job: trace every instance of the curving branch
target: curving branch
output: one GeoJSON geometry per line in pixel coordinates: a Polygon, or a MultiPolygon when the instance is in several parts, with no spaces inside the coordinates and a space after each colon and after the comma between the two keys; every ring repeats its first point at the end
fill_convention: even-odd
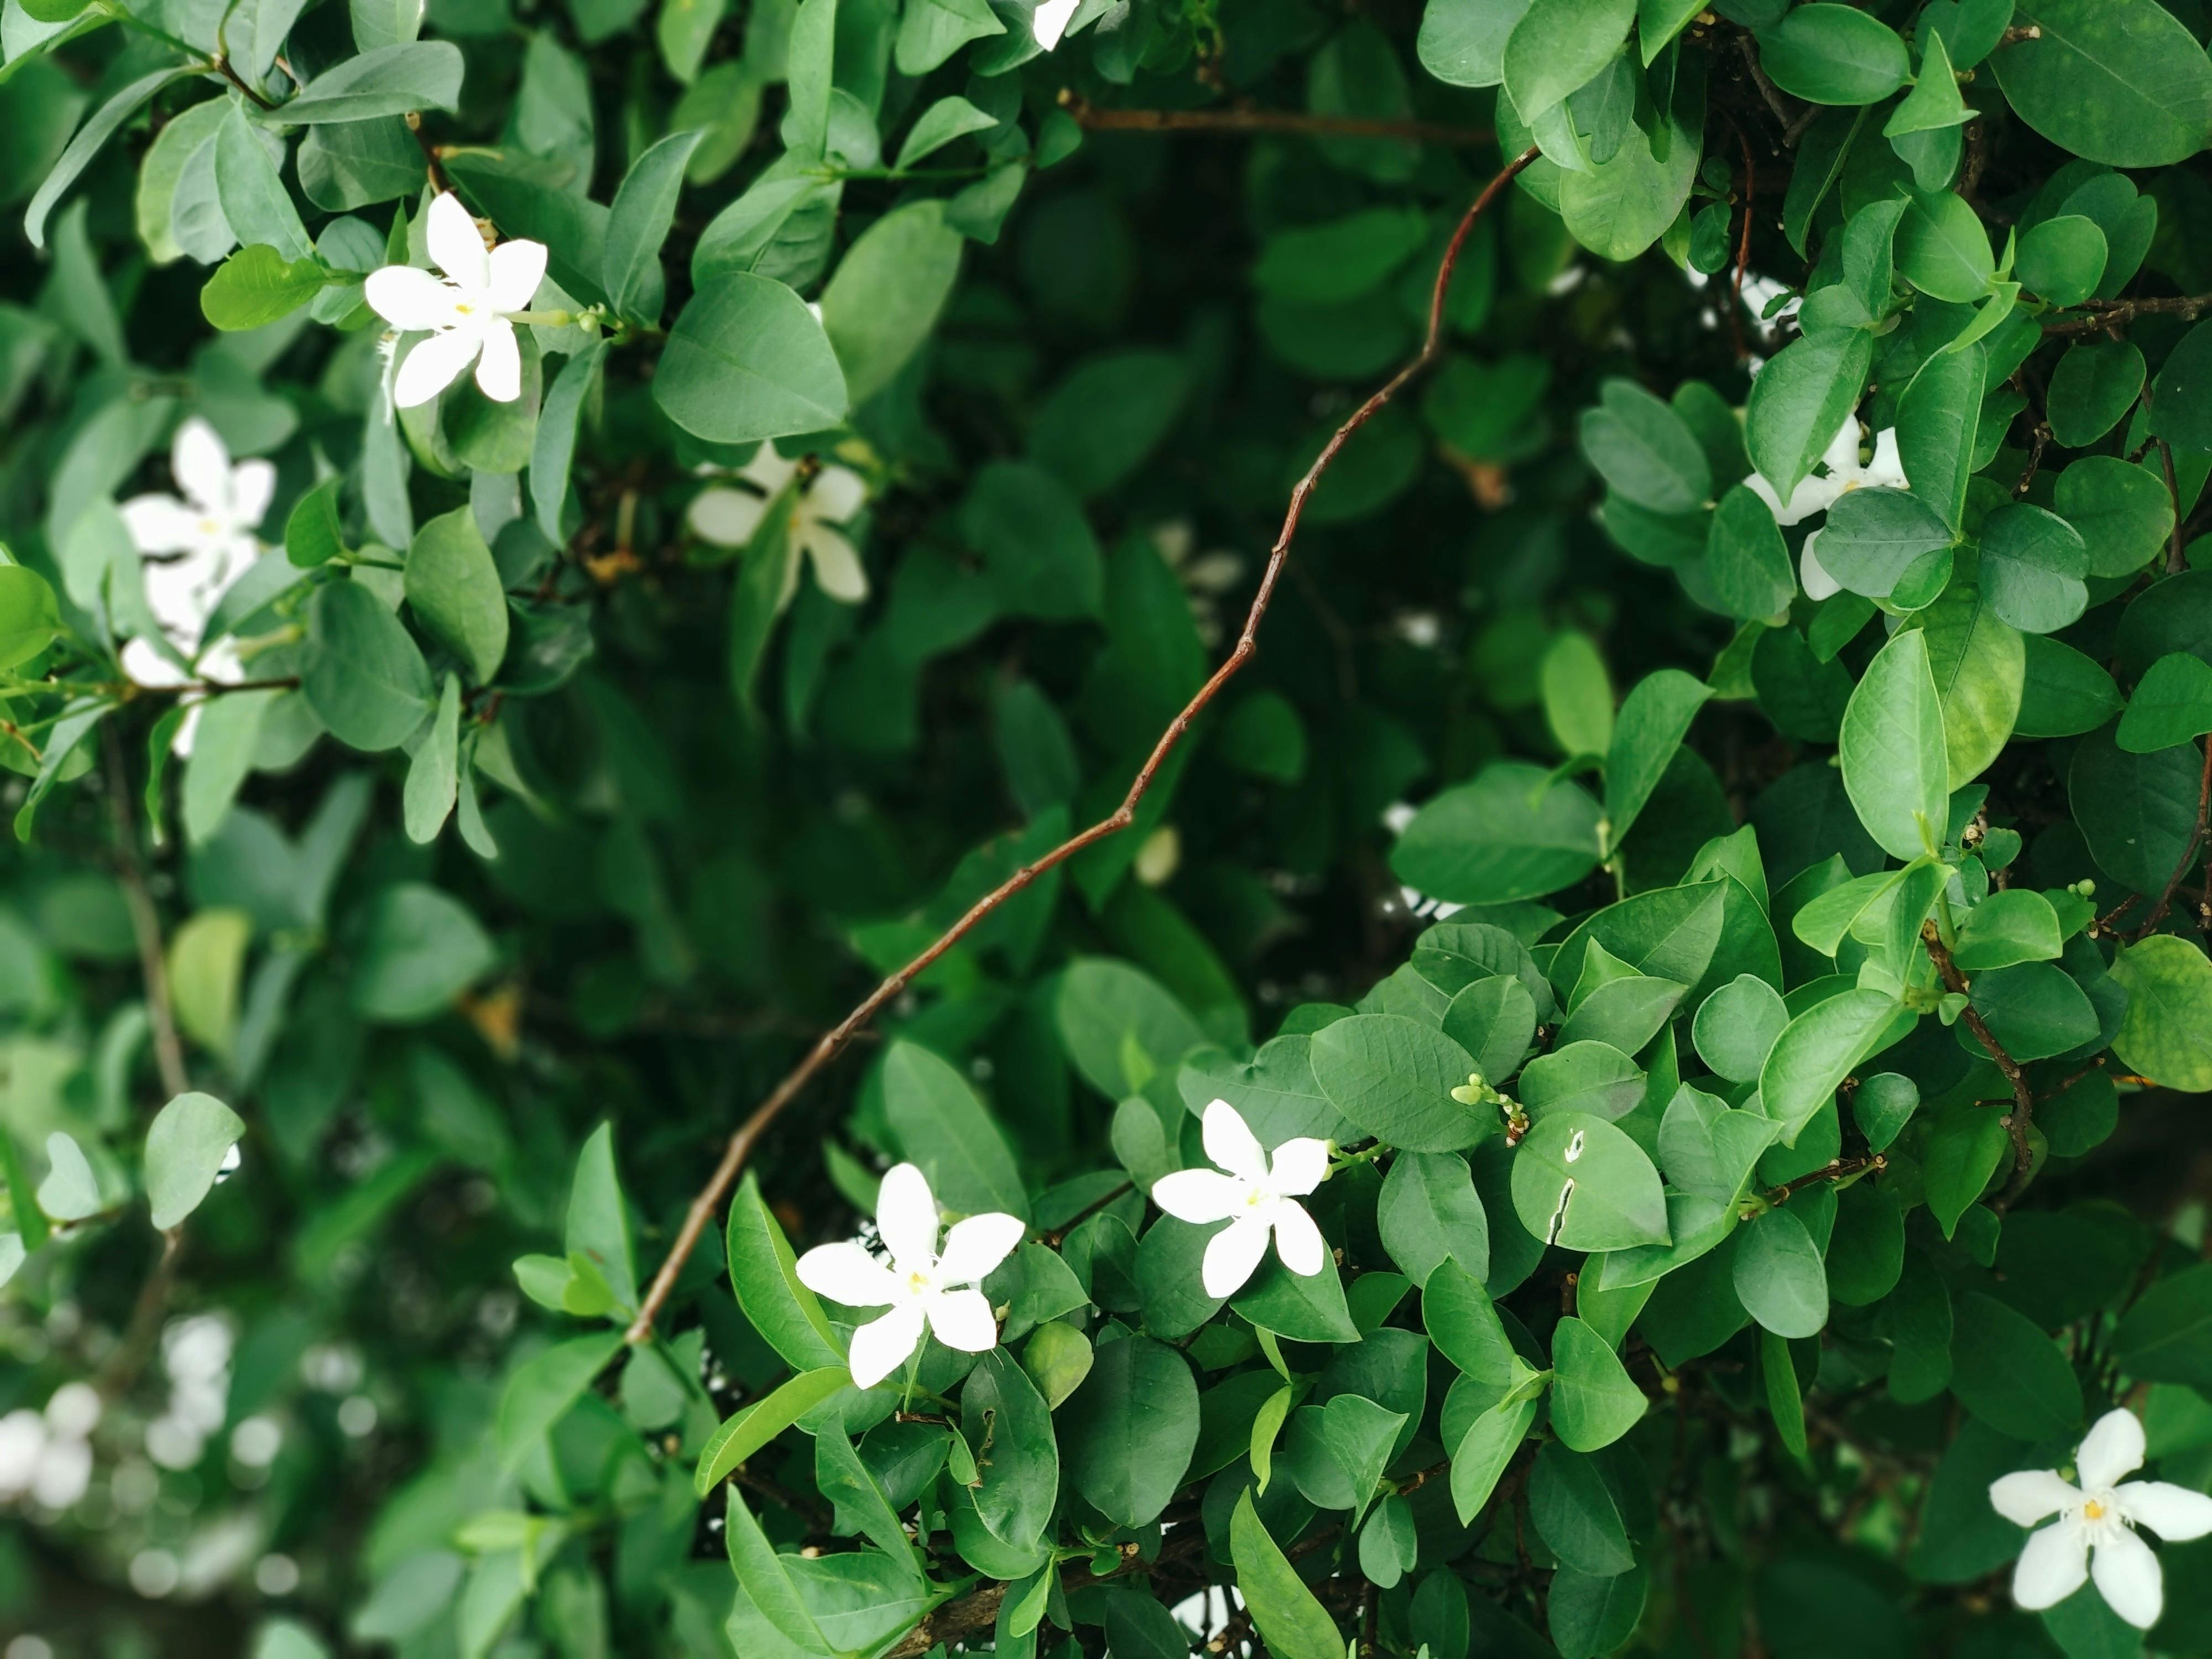
{"type": "Polygon", "coordinates": [[[2192,320],[2212,308],[2212,294],[2189,296],[2164,296],[2111,301],[2091,299],[2071,309],[2058,320],[2043,325],[2045,337],[2065,337],[2113,332],[2139,315],[2172,313],[2192,320]]]}
{"type": "Polygon", "coordinates": [[[1128,828],[1163,765],[1198,717],[1256,650],[1256,638],[1314,488],[1350,439],[1441,354],[1444,336],[1444,306],[1455,266],[1474,222],[1540,155],[1533,147],[1512,159],[1487,185],[1464,214],[1440,262],[1431,295],[1425,337],[1419,351],[1339,427],[1291,491],[1285,517],[1235,648],[1167,726],[1115,811],[1024,866],[978,901],[917,957],[887,978],[817,1043],[733,1133],[722,1157],[690,1205],[668,1255],[657,1271],[626,1337],[633,1345],[647,1340],[685,1262],[764,1133],[807,1085],[881,1010],[984,919],[1045,873],[1088,848],[1128,828]]]}
{"type": "MultiPolygon", "coordinates": [[[[2032,1173],[2033,1155],[2027,1132],[2032,1125],[2035,1096],[2021,1064],[2009,1054],[1978,1012],[1968,1002],[1959,1016],[2005,1078],[2014,1097],[2014,1108],[2001,1119],[2009,1138],[2014,1153],[2014,1172],[1994,1206],[2000,1214],[2024,1191],[2032,1173]]],[[[1946,990],[1963,995],[1968,994],[1968,983],[1941,937],[1933,920],[1923,924],[1922,937],[1946,990]]]]}

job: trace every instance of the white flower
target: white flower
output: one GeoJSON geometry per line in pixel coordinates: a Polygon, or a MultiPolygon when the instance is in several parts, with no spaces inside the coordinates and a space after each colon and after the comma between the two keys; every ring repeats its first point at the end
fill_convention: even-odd
{"type": "Polygon", "coordinates": [[[939,1215],[927,1179],[915,1164],[902,1163],[884,1174],[878,1199],[878,1231],[891,1258],[888,1266],[858,1243],[848,1242],[811,1249],[796,1264],[799,1280],[817,1293],[853,1308],[888,1307],[890,1310],[855,1331],[850,1346],[848,1365],[856,1386],[871,1388],[895,1372],[920,1346],[925,1325],[945,1346],[969,1352],[986,1352],[997,1345],[997,1324],[985,1295],[972,1286],[990,1273],[1020,1243],[1026,1231],[1020,1218],[999,1212],[968,1217],[952,1225],[939,1254],[939,1215]]]}
{"type": "MultiPolygon", "coordinates": [[[[125,673],[136,684],[153,689],[187,684],[195,678],[227,682],[244,678],[235,644],[226,638],[202,652],[206,624],[222,594],[264,550],[256,532],[269,508],[275,486],[275,467],[264,459],[233,464],[222,439],[204,420],[194,416],[182,423],[172,448],[172,471],[183,498],[151,493],[123,502],[119,513],[144,563],[144,586],[149,608],[163,635],[180,656],[199,659],[198,674],[189,672],[147,639],[132,639],[120,654],[125,673]]],[[[186,715],[172,744],[174,753],[189,756],[200,712],[195,706],[186,715]]]]}
{"type": "Polygon", "coordinates": [[[1304,1136],[1284,1142],[1270,1158],[1238,1112],[1224,1099],[1208,1105],[1203,1118],[1203,1145],[1218,1170],[1193,1169],[1170,1174],[1154,1185],[1151,1198],[1166,1214],[1193,1224],[1231,1223],[1210,1240],[1203,1259],[1202,1282],[1208,1297],[1227,1297],[1243,1285],[1266,1255],[1271,1236],[1285,1267],[1303,1277],[1320,1273],[1328,1252],[1317,1226],[1296,1198],[1311,1193],[1328,1175],[1328,1143],[1304,1136]]]}
{"type": "Polygon", "coordinates": [[[2115,1613],[2143,1630],[2157,1624],[2162,1607],[2162,1578],[2158,1559],[2133,1528],[2148,1525],[2168,1542],[2196,1539],[2212,1532],[2212,1497],[2164,1481],[2120,1481],[2140,1467],[2145,1456],[2145,1432],[2134,1413],[2118,1408],[2094,1423],[2075,1455],[2078,1488],[2051,1470],[2022,1471],[2003,1476],[1990,1486],[1991,1504],[2004,1518],[2027,1528],[2056,1515],[2057,1521],[2029,1537],[2015,1570],[2013,1589],[2016,1604],[2030,1612],[2051,1607],[2073,1594],[2089,1577],[2115,1613]]]}
{"type": "Polygon", "coordinates": [[[1040,0],[1032,15],[1032,32],[1036,43],[1046,52],[1054,50],[1062,37],[1074,14],[1081,5],[1081,0],[1040,0]]]}
{"type": "MultiPolygon", "coordinates": [[[[812,560],[817,582],[830,597],[845,603],[858,603],[868,595],[867,576],[850,541],[836,526],[851,520],[866,502],[868,488],[858,474],[841,465],[825,465],[802,487],[792,507],[789,555],[777,604],[786,605],[796,591],[801,555],[812,560]]],[[[693,500],[687,515],[690,530],[703,539],[729,548],[750,544],[769,507],[796,475],[800,463],[778,454],[772,444],[763,443],[753,459],[736,475],[757,487],[760,495],[725,485],[711,486],[693,500]]]]}
{"type": "Polygon", "coordinates": [[[450,191],[437,196],[428,210],[426,238],[429,256],[444,273],[443,280],[416,267],[392,264],[368,274],[363,296],[373,309],[402,331],[430,333],[408,353],[398,373],[392,401],[401,409],[430,401],[475,363],[477,384],[488,398],[513,402],[520,393],[520,358],[512,315],[526,311],[545,273],[548,250],[543,243],[517,239],[488,251],[473,220],[450,191]]]}
{"type": "MultiPolygon", "coordinates": [[[[1787,528],[1829,508],[1844,495],[1861,488],[1906,488],[1908,482],[1901,462],[1895,428],[1886,428],[1877,434],[1872,463],[1862,465],[1859,457],[1860,428],[1856,416],[1848,416],[1822,458],[1826,476],[1808,476],[1798,483],[1785,504],[1765,477],[1754,472],[1745,482],[1774,511],[1778,525],[1787,528]]],[[[1822,532],[1808,534],[1801,552],[1801,580],[1808,597],[1818,602],[1840,592],[1840,584],[1819,563],[1814,549],[1822,532]]]]}
{"type": "Polygon", "coordinates": [[[0,1502],[27,1496],[42,1508],[60,1511],[75,1504],[88,1490],[94,1460],[88,1437],[102,1415],[99,1394],[85,1382],[64,1383],[50,1399],[43,1414],[27,1408],[18,1409],[0,1419],[0,1502]]]}

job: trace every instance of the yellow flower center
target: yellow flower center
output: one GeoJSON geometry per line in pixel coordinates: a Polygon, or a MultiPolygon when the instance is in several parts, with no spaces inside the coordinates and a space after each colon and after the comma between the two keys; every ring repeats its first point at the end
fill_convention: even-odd
{"type": "Polygon", "coordinates": [[[2091,1498],[2086,1502],[2082,1512],[2085,1519],[2093,1522],[2100,1520],[2106,1515],[2106,1506],[2098,1499],[2091,1498]]]}
{"type": "Polygon", "coordinates": [[[1248,1192],[1245,1201],[1247,1207],[1259,1207],[1264,1200],[1264,1194],[1255,1188],[1248,1192]]]}
{"type": "Polygon", "coordinates": [[[927,1275],[917,1271],[909,1273],[908,1279],[909,1290],[918,1292],[925,1289],[928,1283],[927,1275]]]}
{"type": "Polygon", "coordinates": [[[221,526],[213,518],[204,518],[199,522],[199,530],[204,535],[213,536],[219,533],[221,526]]]}

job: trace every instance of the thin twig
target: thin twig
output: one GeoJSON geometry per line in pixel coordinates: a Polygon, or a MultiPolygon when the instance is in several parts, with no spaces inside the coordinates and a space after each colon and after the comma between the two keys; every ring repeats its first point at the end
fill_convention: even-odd
{"type": "Polygon", "coordinates": [[[1779,125],[1787,131],[1793,127],[1794,120],[1783,100],[1783,95],[1764,70],[1757,49],[1750,34],[1747,33],[1738,37],[1738,44],[1754,85],[1779,125]]]}
{"type": "Polygon", "coordinates": [[[2072,308],[2058,320],[2044,324],[2043,332],[2049,337],[2103,333],[2124,325],[2136,316],[2154,313],[2177,314],[2191,320],[2212,307],[2212,294],[2189,296],[2158,296],[2115,301],[2089,300],[2072,308]]]}
{"type": "Polygon", "coordinates": [[[2212,739],[2208,738],[2200,786],[2200,793],[2194,823],[2182,854],[2148,914],[2132,935],[2138,942],[2154,932],[2167,914],[2175,894],[2194,864],[2212,829],[2212,739]]]}
{"type": "MultiPolygon", "coordinates": [[[[1993,1207],[2001,1214],[2017,1198],[2028,1182],[2033,1156],[2027,1135],[2033,1122],[2034,1095],[2022,1068],[2003,1047],[1978,1012],[1968,1001],[1960,1016],[2004,1077],[2013,1094],[2014,1108],[2001,1119],[2013,1146],[2014,1166],[2011,1179],[1993,1207]]],[[[1968,985],[1933,921],[1923,925],[1922,937],[1947,991],[1966,995],[1968,985]]]]}
{"type": "Polygon", "coordinates": [[[182,1047],[174,1020],[159,915],[145,879],[130,801],[130,789],[119,743],[112,726],[103,725],[102,732],[118,876],[131,917],[138,952],[156,1063],[166,1094],[172,1098],[191,1090],[182,1047]]]}
{"type": "Polygon", "coordinates": [[[1870,1156],[1833,1159],[1820,1169],[1787,1182],[1771,1189],[1765,1195],[1767,1203],[1778,1206],[1785,1203],[1796,1193],[1803,1188],[1832,1182],[1840,1182],[1868,1171],[1878,1173],[1888,1168],[1884,1154],[1877,1153],[1870,1156]]]}
{"type": "Polygon", "coordinates": [[[94,1387],[103,1398],[111,1401],[125,1395],[152,1356],[166,1309],[175,1282],[185,1240],[182,1227],[169,1228],[162,1236],[161,1253],[153,1271],[143,1285],[125,1335],[95,1377],[94,1387]]]}
{"type": "Polygon", "coordinates": [[[424,158],[428,174],[434,189],[441,193],[452,192],[453,185],[443,167],[439,149],[422,130],[419,112],[409,112],[404,118],[404,123],[415,138],[424,158]]]}
{"type": "Polygon", "coordinates": [[[1161,110],[1102,107],[1068,89],[1062,89],[1059,102],[1078,125],[1089,131],[1194,131],[1225,134],[1279,133],[1317,137],[1368,138],[1472,146],[1495,142],[1492,130],[1414,120],[1375,118],[1236,106],[1224,109],[1161,110]]]}
{"type": "Polygon", "coordinates": [[[2154,440],[2160,456],[2164,481],[2173,505],[2173,518],[2167,561],[2167,574],[2180,574],[2186,567],[2183,526],[2184,516],[2180,502],[2175,466],[2170,445],[2163,436],[2154,440]]]}
{"type": "Polygon", "coordinates": [[[1440,354],[1444,337],[1444,305],[1456,264],[1474,222],[1540,153],[1534,146],[1510,161],[1485,188],[1463,216],[1440,262],[1431,299],[1426,334],[1419,352],[1342,422],[1293,488],[1282,525],[1235,648],[1168,725],[1115,811],[1018,871],[973,905],[921,953],[884,981],[816,1044],[732,1136],[722,1158],[691,1204],[668,1255],[655,1275],[626,1337],[633,1345],[646,1340],[680,1272],[763,1133],[807,1085],[883,1008],[986,917],[1043,874],[1088,848],[1127,828],[1162,767],[1199,715],[1256,650],[1256,637],[1314,488],[1352,436],[1440,354]]]}
{"type": "Polygon", "coordinates": [[[211,59],[211,66],[242,94],[263,111],[270,111],[276,107],[273,102],[238,75],[225,56],[218,54],[211,59]]]}

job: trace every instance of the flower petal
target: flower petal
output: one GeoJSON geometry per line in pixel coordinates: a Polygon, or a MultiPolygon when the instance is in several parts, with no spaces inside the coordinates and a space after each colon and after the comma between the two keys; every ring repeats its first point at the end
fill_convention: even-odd
{"type": "Polygon", "coordinates": [[[2023,1527],[2033,1527],[2054,1514],[2081,1505],[2084,1495],[2051,1470],[2026,1470],[2008,1474],[1993,1482],[1989,1491],[1991,1506],[2007,1520],[2023,1527]]]}
{"type": "Polygon", "coordinates": [[[182,422],[173,445],[172,473],[186,501],[228,518],[231,501],[231,474],[229,453],[220,437],[207,421],[196,416],[182,422]]]}
{"type": "Polygon", "coordinates": [[[548,259],[548,247],[540,242],[524,239],[504,242],[491,251],[489,257],[489,293],[493,308],[502,314],[528,309],[544,278],[548,259]]]}
{"type": "Polygon", "coordinates": [[[477,365],[476,380],[480,390],[490,399],[501,403],[516,401],[520,397],[521,372],[519,346],[514,325],[502,318],[492,319],[482,331],[482,351],[477,365]]]}
{"type": "Polygon", "coordinates": [[[125,642],[118,657],[125,675],[136,685],[158,689],[185,684],[191,677],[162,653],[150,641],[137,637],[125,642]]]}
{"type": "Polygon", "coordinates": [[[235,527],[245,530],[257,529],[268,512],[276,484],[276,472],[273,464],[264,459],[252,459],[240,464],[230,475],[230,519],[235,527]]]}
{"type": "Polygon", "coordinates": [[[1154,1184],[1151,1194],[1153,1202],[1166,1214],[1192,1224],[1205,1224],[1224,1220],[1244,1210],[1249,1184],[1212,1170],[1189,1170],[1172,1173],[1154,1184]]]}
{"type": "Polygon", "coordinates": [[[738,476],[758,487],[764,494],[772,496],[781,490],[797,471],[799,464],[796,459],[785,458],[775,448],[772,442],[763,442],[750,462],[738,470],[738,476]]]}
{"type": "Polygon", "coordinates": [[[143,555],[162,555],[180,552],[192,546],[198,539],[199,516],[174,496],[149,493],[123,502],[118,511],[135,547],[143,555]]]}
{"type": "Polygon", "coordinates": [[[1313,1137],[1300,1137],[1282,1143],[1273,1154],[1267,1185],[1277,1194],[1295,1196],[1310,1194],[1328,1175],[1328,1142],[1313,1137]]]}
{"type": "Polygon", "coordinates": [[[1861,429],[1855,414],[1846,416],[1820,459],[1832,477],[1840,479],[1856,479],[1863,477],[1858,452],[1861,440],[1861,429]]]}
{"type": "Polygon", "coordinates": [[[852,518],[865,506],[868,494],[866,483],[856,473],[842,466],[824,465],[810,487],[805,496],[806,509],[819,519],[833,523],[842,523],[852,518]]]}
{"type": "Polygon", "coordinates": [[[1869,487],[1906,489],[1909,483],[1901,459],[1896,428],[1884,428],[1876,435],[1874,458],[1863,474],[1863,483],[1869,487]]]}
{"type": "Polygon", "coordinates": [[[928,1299],[927,1305],[927,1322],[939,1341],[947,1347],[970,1353],[986,1352],[998,1345],[998,1328],[987,1298],[980,1290],[969,1289],[944,1291],[928,1299]]]}
{"type": "Polygon", "coordinates": [[[881,1182],[878,1201],[878,1229],[901,1273],[928,1267],[935,1262],[939,1233],[939,1218],[937,1205],[926,1177],[913,1163],[902,1163],[886,1173],[881,1182]]]}
{"type": "Polygon", "coordinates": [[[430,258],[448,277],[465,289],[482,295],[489,286],[489,256],[472,217],[450,191],[435,198],[428,211],[425,240],[430,258]]]}
{"type": "Polygon", "coordinates": [[[1208,1105],[1204,1112],[1202,1138],[1206,1153],[1216,1165],[1251,1185],[1265,1184],[1268,1173],[1268,1163],[1264,1150],[1240,1114],[1226,1100],[1216,1099],[1208,1105]]]}
{"type": "Polygon", "coordinates": [[[2147,1630],[2157,1624],[2162,1610],[2162,1574],[2156,1556],[2139,1536],[2125,1527],[2113,1527],[2098,1537],[2092,1563],[2092,1577],[2098,1590],[2115,1613],[2138,1629],[2147,1630]]]}
{"type": "Polygon", "coordinates": [[[2092,1426],[2077,1451],[2075,1464],[2080,1485],[2085,1492],[2093,1493],[2111,1488],[2142,1465],[2146,1449],[2145,1432],[2139,1419],[2130,1411],[2119,1407],[2105,1414],[2092,1426]]]}
{"type": "Polygon", "coordinates": [[[2179,1485],[2161,1481],[2128,1482],[2115,1488],[2113,1495],[2126,1516],[2139,1524],[2149,1527],[2167,1542],[2188,1541],[2212,1533],[2212,1497],[2179,1485]]]}
{"type": "Polygon", "coordinates": [[[825,526],[818,524],[808,526],[802,534],[801,545],[812,562],[816,581],[828,597],[843,603],[854,605],[867,598],[869,581],[855,550],[842,533],[825,526]]]}
{"type": "Polygon", "coordinates": [[[712,486],[691,501],[686,518],[691,532],[703,539],[721,546],[742,548],[750,541],[763,516],[766,502],[750,492],[725,486],[712,486]]]}
{"type": "Polygon", "coordinates": [[[1037,45],[1047,52],[1054,50],[1082,0],[1041,0],[1032,15],[1032,33],[1037,45]]]}
{"type": "Polygon", "coordinates": [[[1027,1227],[1018,1218],[1002,1212],[988,1212],[967,1218],[953,1225],[947,1233],[938,1270],[939,1281],[951,1285],[979,1283],[1002,1263],[1024,1240],[1027,1227]]]}
{"type": "Polygon", "coordinates": [[[1328,1259],[1328,1249],[1319,1230],[1305,1209],[1293,1201],[1283,1200],[1273,1210],[1273,1224],[1276,1249],[1285,1267],[1298,1276],[1310,1277],[1321,1273],[1328,1259]]]}
{"type": "Polygon", "coordinates": [[[2013,1584],[2014,1600],[2022,1610],[2039,1611],[2061,1602],[2081,1586],[2087,1577],[2087,1540],[2081,1523],[2068,1518],[2033,1534],[2027,1540],[2015,1569],[2013,1584]]]}
{"type": "Polygon", "coordinates": [[[1203,1258],[1201,1280],[1207,1296],[1223,1298],[1231,1296],[1243,1285],[1264,1259],[1273,1230],[1267,1221],[1256,1214],[1246,1214],[1223,1229],[1210,1241],[1203,1258]]]}
{"type": "Polygon", "coordinates": [[[1841,591],[1841,585],[1818,561],[1814,550],[1822,531],[1815,531],[1808,535],[1801,550],[1800,563],[1800,580],[1807,596],[1814,601],[1823,600],[1841,591]]]}
{"type": "Polygon", "coordinates": [[[456,307],[460,296],[457,289],[428,272],[411,266],[391,265],[370,272],[364,279],[363,296],[371,309],[401,331],[433,331],[453,327],[459,320],[456,307]]]}
{"type": "Polygon", "coordinates": [[[431,335],[418,341],[401,364],[394,385],[392,399],[396,408],[409,408],[428,403],[465,372],[480,349],[480,337],[471,332],[453,331],[431,335]]]}
{"type": "Polygon", "coordinates": [[[848,1350],[848,1367],[857,1387],[866,1389],[880,1382],[904,1364],[920,1344],[926,1319],[921,1304],[907,1301],[855,1331],[848,1350]]]}
{"type": "Polygon", "coordinates": [[[888,1267],[856,1243],[848,1241],[811,1249],[795,1264],[799,1282],[816,1293],[848,1306],[866,1308],[891,1304],[898,1298],[899,1282],[888,1267]]]}

